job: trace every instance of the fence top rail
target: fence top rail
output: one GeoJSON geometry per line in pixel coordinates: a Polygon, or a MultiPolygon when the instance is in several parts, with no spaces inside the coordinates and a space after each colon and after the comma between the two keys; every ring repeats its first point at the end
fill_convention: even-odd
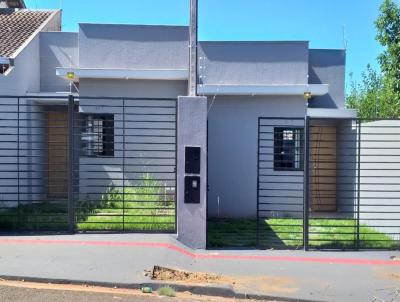
{"type": "MultiPolygon", "coordinates": [[[[400,123],[400,117],[398,118],[370,118],[348,117],[308,117],[310,116],[304,117],[264,117],[262,116],[258,118],[260,121],[265,120],[292,120],[296,121],[308,119],[311,121],[331,121],[335,120],[336,121],[354,121],[364,122],[385,121],[399,121],[400,123]]],[[[310,125],[310,127],[315,127],[314,125],[310,125]]]]}
{"type": "MultiPolygon", "coordinates": [[[[75,100],[136,100],[141,101],[145,100],[154,101],[175,101],[178,99],[176,98],[170,98],[148,97],[119,97],[99,96],[73,96],[75,100]]],[[[40,95],[0,95],[0,99],[49,99],[66,100],[70,99],[68,95],[44,95],[46,96],[40,95]]]]}
{"type": "Polygon", "coordinates": [[[370,118],[350,117],[323,117],[325,118],[317,117],[306,117],[311,121],[328,121],[332,120],[339,121],[341,120],[346,121],[354,121],[365,122],[384,121],[400,121],[400,118],[370,118]]]}

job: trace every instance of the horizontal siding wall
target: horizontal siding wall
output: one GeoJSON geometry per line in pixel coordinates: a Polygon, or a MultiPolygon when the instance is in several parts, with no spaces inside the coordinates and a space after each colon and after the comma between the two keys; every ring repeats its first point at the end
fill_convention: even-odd
{"type": "Polygon", "coordinates": [[[372,226],[381,232],[386,233],[398,240],[400,239],[400,130],[400,121],[389,120],[387,121],[381,121],[362,123],[361,128],[362,143],[361,144],[361,155],[360,160],[361,164],[360,207],[360,215],[361,223],[372,226]]]}

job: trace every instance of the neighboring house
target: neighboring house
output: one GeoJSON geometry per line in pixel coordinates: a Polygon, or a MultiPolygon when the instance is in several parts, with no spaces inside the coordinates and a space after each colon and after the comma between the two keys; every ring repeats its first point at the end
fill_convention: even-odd
{"type": "MultiPolygon", "coordinates": [[[[198,59],[199,73],[198,94],[208,97],[208,217],[233,218],[253,218],[257,216],[257,200],[260,190],[274,190],[274,215],[279,217],[287,215],[301,216],[303,201],[304,157],[304,117],[314,117],[312,137],[320,138],[319,152],[310,154],[310,161],[326,156],[330,157],[324,165],[312,167],[311,186],[318,184],[321,170],[331,170],[324,176],[325,184],[320,191],[313,189],[310,205],[312,212],[327,212],[334,213],[344,207],[355,207],[353,195],[349,203],[343,204],[343,194],[347,194],[341,177],[350,177],[347,171],[339,171],[340,159],[350,156],[340,151],[349,144],[339,136],[353,137],[351,144],[356,144],[356,133],[351,121],[337,122],[343,119],[356,118],[356,112],[345,109],[345,72],[346,52],[342,49],[310,49],[308,41],[201,41],[199,45],[198,59]],[[283,202],[291,188],[298,188],[299,196],[291,196],[291,203],[283,202]],[[324,154],[323,149],[335,150],[334,154],[324,154]],[[262,177],[266,187],[257,188],[262,177]],[[322,195],[324,191],[336,192],[327,196],[322,195]]],[[[84,126],[101,123],[102,134],[97,134],[96,139],[100,141],[95,152],[87,146],[96,134],[86,129],[80,134],[78,143],[81,147],[78,165],[89,164],[102,166],[102,171],[79,173],[80,194],[89,198],[92,193],[102,194],[110,181],[115,181],[121,173],[117,153],[126,143],[122,137],[131,135],[118,129],[117,124],[122,118],[121,111],[108,106],[120,106],[121,100],[100,100],[106,97],[131,98],[176,98],[187,94],[189,73],[188,26],[117,25],[105,24],[79,24],[79,32],[61,32],[61,11],[25,10],[22,3],[2,0],[0,5],[8,7],[0,10],[0,95],[36,96],[25,128],[32,128],[25,136],[42,135],[44,145],[50,134],[31,127],[32,120],[43,129],[50,123],[52,118],[41,115],[41,108],[59,105],[53,120],[66,118],[67,103],[48,96],[92,97],[97,99],[81,99],[76,110],[84,126]],[[85,191],[85,187],[93,188],[93,172],[100,179],[97,183],[98,192],[85,191]]],[[[65,199],[67,195],[67,183],[53,182],[49,187],[44,184],[54,178],[42,170],[33,183],[40,188],[22,192],[26,199],[65,199]],[[58,189],[54,192],[42,191],[52,187],[58,189]]],[[[50,172],[52,163],[51,156],[39,152],[40,148],[32,148],[32,154],[36,154],[39,162],[24,162],[19,166],[40,164],[40,160],[48,162],[50,172]]],[[[29,169],[23,169],[17,173],[23,179],[24,171],[29,169]]],[[[60,132],[52,134],[59,137],[68,135],[60,132]]],[[[7,143],[11,150],[16,144],[7,143]]],[[[167,190],[174,191],[171,184],[167,190]]],[[[169,112],[161,108],[160,113],[169,112]]]]}

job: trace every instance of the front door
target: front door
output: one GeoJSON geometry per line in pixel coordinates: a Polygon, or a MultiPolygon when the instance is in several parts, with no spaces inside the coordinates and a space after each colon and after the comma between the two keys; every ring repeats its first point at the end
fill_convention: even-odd
{"type": "Polygon", "coordinates": [[[336,160],[336,126],[320,126],[316,125],[311,127],[311,138],[312,142],[311,147],[311,157],[312,165],[310,187],[311,185],[311,210],[314,212],[331,212],[336,211],[337,207],[336,200],[336,173],[336,160]]]}
{"type": "Polygon", "coordinates": [[[47,130],[48,170],[48,198],[57,199],[66,199],[68,196],[68,124],[67,111],[49,111],[47,114],[47,130]]]}

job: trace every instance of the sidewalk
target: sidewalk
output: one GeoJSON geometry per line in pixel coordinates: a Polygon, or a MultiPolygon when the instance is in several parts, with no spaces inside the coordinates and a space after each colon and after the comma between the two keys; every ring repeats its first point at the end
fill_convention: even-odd
{"type": "MultiPolygon", "coordinates": [[[[268,297],[278,297],[287,299],[319,301],[373,301],[374,297],[384,300],[391,300],[400,288],[400,261],[391,260],[392,256],[400,257],[400,252],[323,252],[242,250],[238,251],[192,251],[175,240],[174,236],[166,235],[110,234],[85,235],[66,236],[26,236],[0,237],[0,277],[5,279],[24,278],[30,280],[37,280],[124,286],[135,287],[142,283],[155,285],[159,283],[145,276],[145,271],[151,271],[155,265],[195,272],[202,272],[223,275],[223,281],[216,284],[207,284],[205,288],[200,284],[192,285],[172,282],[176,288],[201,293],[210,293],[227,295],[236,293],[268,297]]],[[[400,301],[400,297],[392,301],[400,301]]]]}

